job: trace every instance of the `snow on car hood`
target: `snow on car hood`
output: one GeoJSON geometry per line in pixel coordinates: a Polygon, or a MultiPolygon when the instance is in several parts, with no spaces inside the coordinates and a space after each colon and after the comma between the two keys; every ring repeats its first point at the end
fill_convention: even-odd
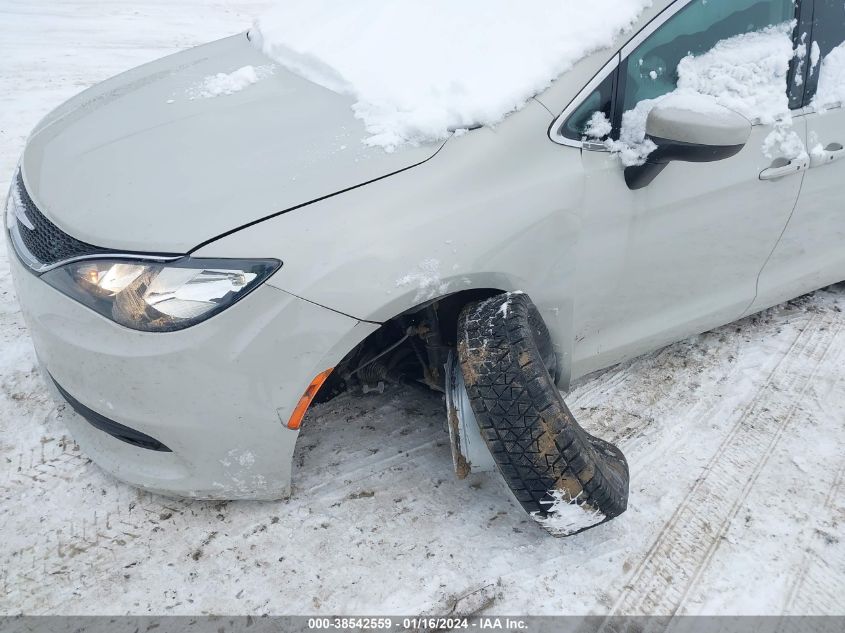
{"type": "MultiPolygon", "coordinates": [[[[367,132],[351,111],[353,99],[316,85],[276,65],[251,44],[243,34],[172,56],[117,76],[75,97],[42,120],[28,141],[22,161],[26,185],[40,210],[68,234],[89,243],[118,250],[183,253],[221,234],[271,215],[394,173],[429,159],[441,145],[437,144],[405,149],[391,154],[363,145],[367,132]]],[[[279,254],[254,253],[246,255],[266,256],[279,254]]]]}
{"type": "Polygon", "coordinates": [[[447,138],[451,130],[497,123],[550,85],[553,80],[591,52],[610,45],[617,34],[631,26],[652,0],[433,0],[422,2],[387,0],[287,0],[278,3],[256,22],[256,42],[279,64],[332,90],[353,96],[355,116],[363,121],[370,135],[368,143],[390,150],[400,146],[447,138]]]}

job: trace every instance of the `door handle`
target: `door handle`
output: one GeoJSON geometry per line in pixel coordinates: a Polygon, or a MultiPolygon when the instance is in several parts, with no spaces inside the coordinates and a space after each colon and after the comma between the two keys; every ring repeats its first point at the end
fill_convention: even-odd
{"type": "Polygon", "coordinates": [[[807,170],[810,166],[810,159],[806,157],[789,160],[781,158],[776,159],[771,166],[760,173],[759,178],[764,181],[775,180],[807,170]]]}
{"type": "Polygon", "coordinates": [[[845,147],[839,143],[832,143],[823,149],[820,148],[811,152],[811,168],[815,168],[835,162],[845,157],[845,147]]]}

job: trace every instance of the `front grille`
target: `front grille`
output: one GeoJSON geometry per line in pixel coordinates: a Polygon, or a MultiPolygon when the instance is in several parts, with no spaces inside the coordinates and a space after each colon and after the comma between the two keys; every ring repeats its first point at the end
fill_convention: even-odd
{"type": "Polygon", "coordinates": [[[21,174],[17,173],[16,194],[26,216],[34,228],[31,229],[18,219],[17,227],[21,242],[28,252],[30,256],[43,266],[49,266],[72,258],[109,252],[108,250],[85,243],[66,234],[42,214],[34,203],[26,190],[21,174]]]}

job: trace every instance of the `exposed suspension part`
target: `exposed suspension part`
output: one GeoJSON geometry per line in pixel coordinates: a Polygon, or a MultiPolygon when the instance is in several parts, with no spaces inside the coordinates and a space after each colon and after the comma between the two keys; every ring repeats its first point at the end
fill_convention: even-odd
{"type": "Polygon", "coordinates": [[[420,386],[442,393],[446,391],[445,367],[451,354],[456,348],[456,333],[458,313],[466,303],[496,295],[500,291],[480,289],[450,295],[417,307],[390,320],[348,354],[338,365],[316,398],[317,402],[325,402],[347,390],[368,392],[382,389],[387,384],[399,383],[420,386]]]}

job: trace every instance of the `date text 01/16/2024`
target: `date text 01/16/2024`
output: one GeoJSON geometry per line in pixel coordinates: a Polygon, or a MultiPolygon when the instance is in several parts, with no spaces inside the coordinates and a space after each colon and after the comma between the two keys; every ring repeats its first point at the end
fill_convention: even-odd
{"type": "Polygon", "coordinates": [[[403,630],[409,631],[428,630],[505,630],[516,631],[527,630],[527,624],[524,620],[517,618],[479,617],[471,618],[439,617],[428,617],[422,616],[401,618],[401,627],[390,617],[308,618],[308,630],[380,630],[384,631],[403,630]]]}

